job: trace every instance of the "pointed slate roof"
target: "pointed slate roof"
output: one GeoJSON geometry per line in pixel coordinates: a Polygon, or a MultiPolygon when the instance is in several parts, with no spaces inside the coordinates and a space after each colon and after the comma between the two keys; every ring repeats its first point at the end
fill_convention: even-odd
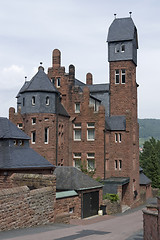
{"type": "Polygon", "coordinates": [[[11,122],[11,121],[6,118],[2,117],[0,117],[0,139],[25,139],[29,140],[30,139],[29,136],[25,134],[22,130],[18,129],[16,125],[11,122]]]}
{"type": "MultiPolygon", "coordinates": [[[[127,18],[118,18],[114,19],[114,20],[109,28],[107,42],[125,41],[129,40],[133,40],[136,33],[136,39],[137,37],[137,30],[131,17],[127,18]]],[[[138,40],[137,42],[137,49],[138,47],[138,40]]]]}
{"type": "Polygon", "coordinates": [[[41,65],[38,69],[38,71],[35,75],[31,80],[31,81],[28,82],[28,81],[24,84],[19,93],[28,92],[34,92],[32,91],[36,92],[38,91],[45,92],[52,92],[59,93],[53,84],[52,84],[47,75],[44,71],[44,69],[41,65]]]}
{"type": "Polygon", "coordinates": [[[82,190],[89,189],[100,188],[104,186],[100,183],[96,181],[76,168],[74,167],[70,167],[62,166],[60,167],[56,167],[55,171],[54,169],[54,173],[56,176],[56,188],[59,190],[82,190]]]}
{"type": "Polygon", "coordinates": [[[126,117],[124,116],[109,116],[111,117],[106,117],[106,130],[117,131],[121,131],[119,130],[124,131],[126,130],[126,117]]]}

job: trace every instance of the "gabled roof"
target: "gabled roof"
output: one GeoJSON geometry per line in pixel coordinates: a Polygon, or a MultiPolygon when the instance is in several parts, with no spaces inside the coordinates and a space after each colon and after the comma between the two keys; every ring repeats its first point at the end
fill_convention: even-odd
{"type": "MultiPolygon", "coordinates": [[[[109,29],[108,35],[107,42],[111,42],[122,41],[133,40],[135,36],[137,41],[137,30],[131,17],[127,18],[118,18],[114,19],[114,20],[111,25],[109,29]],[[136,37],[135,35],[136,33],[136,37]]],[[[137,43],[137,49],[138,47],[138,41],[137,43]]]]}
{"type": "Polygon", "coordinates": [[[106,130],[117,131],[125,131],[126,129],[126,117],[124,116],[109,116],[111,117],[106,117],[106,130]]]}
{"type": "Polygon", "coordinates": [[[139,183],[141,185],[146,185],[151,184],[152,181],[142,172],[140,172],[140,176],[139,183]]]}
{"type": "Polygon", "coordinates": [[[84,190],[88,189],[101,188],[103,185],[100,183],[96,181],[87,175],[83,173],[79,170],[74,167],[70,167],[62,166],[60,167],[56,167],[55,171],[54,169],[54,173],[56,176],[56,188],[59,190],[84,190]]]}
{"type": "Polygon", "coordinates": [[[23,147],[13,146],[11,147],[7,146],[5,147],[0,147],[0,169],[2,170],[6,170],[6,169],[10,170],[21,169],[42,169],[44,168],[51,169],[55,167],[48,161],[32,149],[29,147],[23,147]]]}
{"type": "Polygon", "coordinates": [[[31,91],[37,92],[35,91],[48,92],[52,92],[59,93],[53,84],[52,84],[47,75],[44,71],[43,67],[41,66],[40,66],[37,73],[35,75],[31,80],[31,81],[28,82],[28,81],[24,84],[19,93],[28,92],[33,92],[31,91]]]}
{"type": "Polygon", "coordinates": [[[11,121],[6,118],[2,117],[0,117],[0,139],[25,139],[29,140],[30,139],[29,136],[25,134],[22,130],[18,129],[16,125],[11,122],[11,121]]]}

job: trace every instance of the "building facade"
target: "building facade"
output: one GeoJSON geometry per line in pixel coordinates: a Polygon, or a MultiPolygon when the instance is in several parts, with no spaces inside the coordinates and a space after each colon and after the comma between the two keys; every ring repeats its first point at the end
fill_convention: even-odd
{"type": "Polygon", "coordinates": [[[30,81],[26,81],[17,96],[17,112],[12,108],[10,108],[9,117],[11,121],[15,123],[25,131],[31,138],[31,147],[37,151],[54,165],[74,166],[82,169],[88,172],[92,173],[93,177],[103,180],[105,192],[119,193],[123,203],[132,207],[137,204],[139,197],[139,132],[137,118],[137,88],[136,77],[137,55],[138,44],[137,35],[137,30],[131,17],[129,18],[115,18],[109,29],[107,41],[108,43],[108,56],[110,76],[109,83],[97,84],[93,84],[92,74],[87,72],[86,79],[86,84],[75,78],[75,67],[71,64],[67,73],[65,67],[61,66],[61,52],[56,48],[52,54],[52,67],[48,68],[48,74],[46,75],[42,66],[40,66],[37,73],[30,81]]]}

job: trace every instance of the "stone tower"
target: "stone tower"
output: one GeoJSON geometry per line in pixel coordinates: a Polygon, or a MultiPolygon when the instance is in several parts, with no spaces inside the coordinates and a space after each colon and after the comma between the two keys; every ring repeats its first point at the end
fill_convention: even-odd
{"type": "Polygon", "coordinates": [[[114,169],[111,174],[115,177],[127,177],[129,180],[129,184],[125,186],[122,190],[122,197],[125,196],[125,203],[131,206],[132,202],[134,206],[137,200],[138,202],[139,190],[139,131],[137,117],[137,89],[138,85],[136,81],[137,51],[138,47],[137,30],[131,17],[129,18],[115,18],[111,25],[109,29],[107,43],[108,41],[108,57],[110,72],[110,117],[114,118],[117,116],[122,117],[125,121],[125,131],[112,131],[111,133],[110,150],[111,148],[110,155],[111,161],[113,161],[114,169]]]}

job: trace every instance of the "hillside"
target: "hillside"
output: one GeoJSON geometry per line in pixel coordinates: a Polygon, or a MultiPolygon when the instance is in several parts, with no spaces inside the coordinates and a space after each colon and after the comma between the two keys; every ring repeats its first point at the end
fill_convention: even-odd
{"type": "Polygon", "coordinates": [[[160,119],[138,119],[139,125],[139,138],[140,146],[143,145],[144,141],[148,140],[149,138],[154,137],[156,139],[160,140],[160,119]]]}

